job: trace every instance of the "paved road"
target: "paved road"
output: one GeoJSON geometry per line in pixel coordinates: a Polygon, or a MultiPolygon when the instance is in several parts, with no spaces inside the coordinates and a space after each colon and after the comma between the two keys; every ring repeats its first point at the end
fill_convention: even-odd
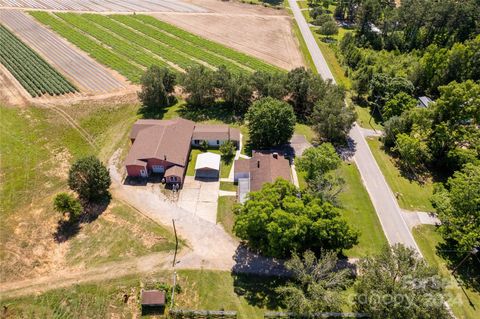
{"type": "Polygon", "coordinates": [[[335,80],[318,46],[314,37],[311,32],[310,28],[297,3],[296,0],[289,0],[289,4],[292,11],[299,27],[302,35],[306,43],[308,49],[311,55],[316,68],[318,72],[322,77],[324,79],[331,79],[335,84],[335,80]]]}
{"type": "MultiPolygon", "coordinates": [[[[402,243],[417,250],[420,255],[422,255],[403,216],[400,208],[380,169],[377,164],[365,139],[361,129],[356,123],[349,134],[355,143],[356,150],[354,158],[359,170],[364,184],[370,197],[378,216],[385,234],[390,244],[402,243]]],[[[289,0],[289,4],[296,19],[319,74],[325,79],[331,79],[335,82],[326,62],[298,5],[295,0],[289,0]]]]}

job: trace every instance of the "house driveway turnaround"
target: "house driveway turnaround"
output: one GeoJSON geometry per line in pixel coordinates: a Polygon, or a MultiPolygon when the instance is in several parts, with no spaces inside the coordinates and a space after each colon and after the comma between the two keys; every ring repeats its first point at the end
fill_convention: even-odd
{"type": "Polygon", "coordinates": [[[183,187],[180,191],[178,202],[178,206],[183,209],[192,213],[193,215],[203,219],[214,224],[216,223],[217,208],[219,192],[219,181],[201,181],[197,180],[192,176],[186,176],[184,182],[183,187]]]}

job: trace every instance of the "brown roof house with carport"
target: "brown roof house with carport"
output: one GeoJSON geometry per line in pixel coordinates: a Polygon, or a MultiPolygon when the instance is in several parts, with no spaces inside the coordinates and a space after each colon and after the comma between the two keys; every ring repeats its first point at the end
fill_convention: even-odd
{"type": "Polygon", "coordinates": [[[179,186],[183,184],[192,144],[195,144],[193,138],[194,134],[197,138],[208,138],[208,141],[215,141],[215,145],[220,145],[231,139],[238,148],[240,137],[239,130],[231,129],[226,125],[197,125],[191,121],[180,118],[172,120],[138,120],[133,126],[130,134],[130,138],[132,145],[125,161],[126,170],[129,177],[140,177],[144,178],[148,177],[153,173],[163,174],[166,184],[175,184],[179,186]],[[198,126],[200,134],[195,135],[198,126]]]}
{"type": "Polygon", "coordinates": [[[238,182],[237,195],[239,202],[243,203],[246,199],[247,194],[252,191],[257,191],[261,189],[264,183],[272,183],[278,178],[282,178],[292,183],[290,160],[285,155],[280,152],[262,151],[253,151],[252,157],[249,159],[239,159],[234,162],[234,182],[238,182]]]}

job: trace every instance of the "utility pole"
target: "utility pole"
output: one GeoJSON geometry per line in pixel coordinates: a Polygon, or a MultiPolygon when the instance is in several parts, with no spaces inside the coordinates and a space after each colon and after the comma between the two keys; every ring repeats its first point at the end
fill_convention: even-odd
{"type": "Polygon", "coordinates": [[[177,251],[178,249],[178,239],[176,229],[175,222],[173,218],[172,220],[173,226],[175,237],[175,243],[176,241],[175,248],[174,258],[173,260],[172,267],[175,267],[177,251]]]}

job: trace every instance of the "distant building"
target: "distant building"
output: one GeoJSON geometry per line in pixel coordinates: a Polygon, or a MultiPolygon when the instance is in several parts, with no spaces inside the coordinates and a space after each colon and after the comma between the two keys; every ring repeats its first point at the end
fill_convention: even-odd
{"type": "Polygon", "coordinates": [[[292,182],[290,160],[281,153],[275,152],[270,152],[254,151],[251,159],[239,159],[234,162],[234,182],[237,182],[239,186],[237,190],[237,194],[239,202],[243,203],[246,199],[247,194],[252,191],[257,191],[261,189],[264,183],[272,183],[278,178],[282,178],[288,181],[292,182]]]}
{"type": "Polygon", "coordinates": [[[425,96],[422,96],[418,98],[418,102],[417,105],[418,107],[427,108],[429,107],[429,104],[433,102],[429,97],[425,96]]]}

